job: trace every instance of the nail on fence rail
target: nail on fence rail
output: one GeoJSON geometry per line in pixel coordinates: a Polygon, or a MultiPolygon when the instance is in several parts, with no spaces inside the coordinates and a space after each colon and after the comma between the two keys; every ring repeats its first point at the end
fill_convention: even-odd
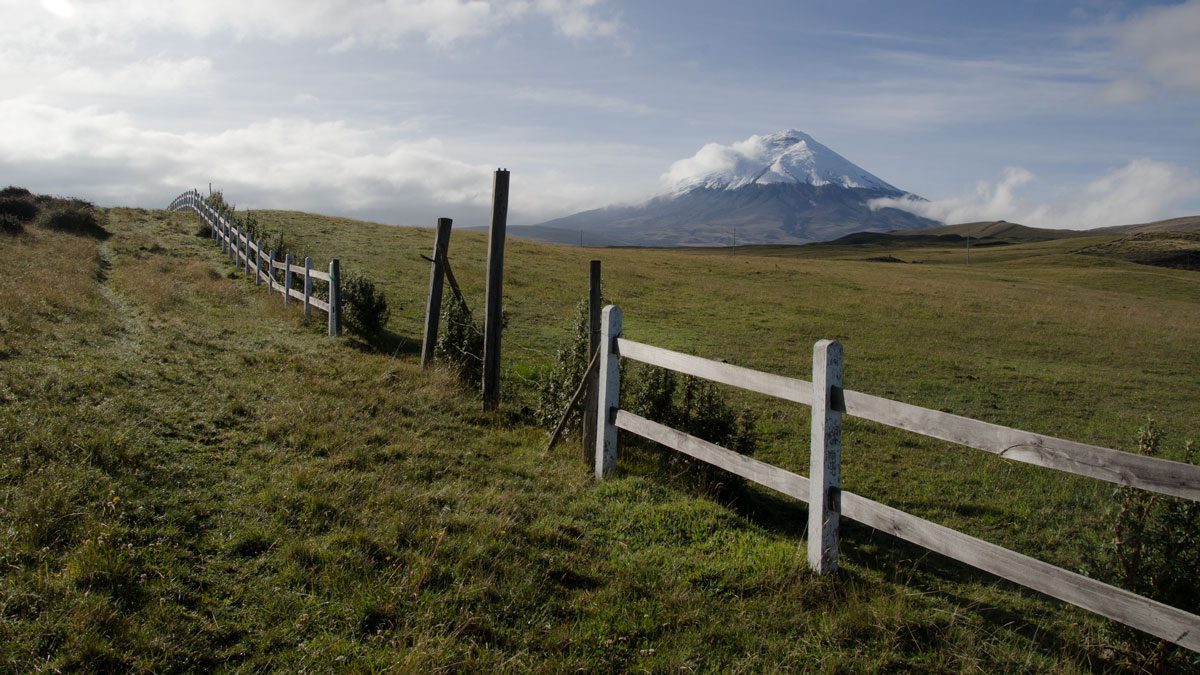
{"type": "Polygon", "coordinates": [[[842,348],[836,341],[822,340],[814,345],[812,382],[757,371],[623,339],[621,308],[610,305],[603,309],[594,449],[596,479],[611,476],[616,470],[618,428],[653,441],[809,504],[808,564],[820,574],[837,568],[838,517],[845,517],[989,573],[1200,653],[1200,618],[1196,615],[1004,548],[840,489],[841,415],[849,415],[995,454],[1017,461],[1200,502],[1200,466],[1083,444],[997,425],[841,388],[842,348]],[[813,417],[808,478],[619,409],[620,375],[619,362],[621,357],[809,406],[813,417]]]}
{"type": "Polygon", "coordinates": [[[310,316],[312,308],[325,312],[327,316],[328,336],[335,337],[340,334],[340,272],[338,259],[331,259],[327,273],[312,268],[312,258],[306,257],[301,265],[294,263],[291,253],[285,254],[283,261],[278,259],[275,251],[265,251],[261,241],[253,241],[237,224],[232,222],[210,206],[196,189],[179,195],[169,206],[170,211],[192,210],[209,226],[212,238],[231,259],[235,266],[241,268],[245,274],[253,275],[255,285],[266,284],[269,291],[281,293],[285,305],[293,298],[301,303],[305,316],[310,316]],[[324,300],[314,295],[313,286],[314,279],[328,283],[328,299],[324,300]],[[297,279],[303,284],[299,290],[292,283],[297,279]]]}

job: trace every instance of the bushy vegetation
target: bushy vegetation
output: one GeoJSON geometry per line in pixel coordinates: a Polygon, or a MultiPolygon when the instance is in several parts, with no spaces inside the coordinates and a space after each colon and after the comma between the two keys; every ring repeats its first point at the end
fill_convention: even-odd
{"type": "MultiPolygon", "coordinates": [[[[1117,585],[1195,614],[1200,614],[1200,503],[1132,488],[1119,488],[1121,506],[1114,519],[1114,535],[1111,552],[1112,570],[1117,585]]],[[[1151,671],[1179,670],[1185,662],[1200,670],[1200,655],[1175,649],[1165,643],[1147,638],[1136,631],[1126,630],[1135,648],[1136,660],[1151,671]]],[[[1139,431],[1138,452],[1148,456],[1161,456],[1165,432],[1150,421],[1139,431]]],[[[1190,442],[1185,445],[1184,461],[1195,464],[1199,459],[1195,446],[1190,442]]]]}
{"type": "Polygon", "coordinates": [[[91,203],[74,200],[68,205],[44,211],[39,219],[42,227],[59,232],[101,238],[108,237],[108,233],[101,221],[102,217],[91,203]]]}
{"type": "Polygon", "coordinates": [[[16,217],[8,214],[0,214],[0,234],[11,235],[22,234],[25,230],[23,221],[16,217]]]}
{"type": "Polygon", "coordinates": [[[390,315],[390,310],[386,296],[368,277],[358,273],[349,273],[339,282],[342,302],[342,322],[348,330],[358,335],[368,338],[376,337],[386,328],[390,315]]]}
{"type": "MultiPolygon", "coordinates": [[[[533,409],[535,421],[544,426],[556,424],[582,379],[588,364],[589,327],[588,302],[586,298],[576,304],[569,325],[569,334],[565,343],[556,350],[553,365],[536,377],[537,402],[533,409]]],[[[581,419],[582,405],[577,405],[570,413],[566,429],[577,429],[581,419]]]]}
{"type": "Polygon", "coordinates": [[[435,347],[435,356],[455,371],[462,382],[478,386],[482,381],[484,334],[482,325],[476,322],[467,305],[454,294],[444,297],[439,322],[439,333],[435,347]]]}
{"type": "Polygon", "coordinates": [[[6,216],[18,222],[25,223],[31,222],[37,217],[39,210],[37,205],[32,198],[20,196],[15,196],[9,197],[0,197],[0,216],[6,216]]]}

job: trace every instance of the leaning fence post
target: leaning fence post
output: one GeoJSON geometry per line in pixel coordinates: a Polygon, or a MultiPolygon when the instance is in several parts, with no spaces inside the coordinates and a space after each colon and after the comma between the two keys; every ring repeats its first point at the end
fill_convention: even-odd
{"type": "Polygon", "coordinates": [[[329,270],[329,292],[328,333],[330,337],[337,337],[340,333],[340,300],[339,277],[339,262],[336,258],[330,261],[329,270]]]}
{"type": "MultiPolygon", "coordinates": [[[[599,346],[601,334],[601,260],[591,260],[589,272],[589,327],[587,361],[591,360],[599,346]]],[[[586,385],[587,389],[583,410],[584,412],[582,422],[583,454],[585,462],[590,461],[596,430],[597,377],[591,374],[586,385]]]]}
{"type": "Polygon", "coordinates": [[[509,187],[509,172],[499,168],[494,175],[494,187],[489,236],[483,354],[482,395],[484,410],[494,410],[499,406],[500,388],[502,325],[503,269],[509,187]]]}
{"type": "Polygon", "coordinates": [[[616,471],[618,431],[614,423],[619,404],[620,381],[619,354],[616,347],[616,340],[621,335],[622,313],[618,306],[610,305],[603,309],[601,321],[601,339],[598,369],[598,392],[596,410],[597,427],[594,442],[595,478],[600,481],[616,471]]]}
{"type": "Polygon", "coordinates": [[[283,294],[284,300],[284,304],[288,304],[290,300],[290,296],[292,285],[292,276],[291,271],[292,255],[288,252],[285,256],[284,267],[285,274],[284,279],[284,290],[283,294]]]}
{"type": "Polygon", "coordinates": [[[444,277],[443,260],[448,254],[448,247],[453,220],[449,218],[438,218],[437,222],[427,306],[421,357],[421,368],[426,368],[433,359],[438,333],[444,277]]]}
{"type": "Polygon", "coordinates": [[[304,290],[303,311],[306,318],[310,316],[310,302],[312,290],[312,280],[311,275],[312,261],[312,257],[306,257],[304,261],[305,270],[304,275],[304,290]]]}
{"type": "Polygon", "coordinates": [[[832,340],[820,340],[814,346],[813,357],[809,486],[808,534],[807,550],[809,565],[820,576],[837,570],[838,531],[840,512],[840,474],[842,389],[843,349],[839,342],[832,340]]]}

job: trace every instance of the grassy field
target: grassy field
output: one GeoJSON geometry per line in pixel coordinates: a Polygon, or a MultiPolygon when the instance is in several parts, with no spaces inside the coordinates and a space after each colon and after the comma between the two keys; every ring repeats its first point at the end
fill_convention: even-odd
{"type": "MultiPolygon", "coordinates": [[[[605,292],[623,307],[628,338],[807,379],[814,340],[837,337],[846,346],[846,387],[1042,433],[1129,450],[1148,415],[1169,433],[1169,455],[1179,458],[1185,438],[1199,438],[1200,274],[1073,253],[1107,239],[1092,237],[975,250],[967,267],[961,249],[889,249],[890,256],[925,264],[867,262],[878,252],[838,247],[684,251],[592,250],[510,241],[507,256],[506,405],[492,416],[449,373],[415,366],[432,232],[285,212],[259,212],[260,221],[283,231],[295,254],[341,258],[343,272],[365,272],[388,292],[398,349],[380,352],[353,338],[336,340],[231,269],[189,215],[118,209],[109,212],[110,238],[100,240],[37,230],[0,241],[0,267],[9,271],[0,293],[0,669],[185,670],[213,669],[510,670],[790,670],[1081,671],[1132,669],[1124,634],[1107,622],[857,526],[845,527],[840,575],[818,580],[804,568],[804,506],[747,488],[718,501],[654,450],[632,450],[622,457],[618,479],[594,485],[574,439],[544,454],[545,432],[524,422],[530,382],[568,335],[567,318],[586,292],[588,259],[604,260],[605,292]]],[[[851,419],[846,425],[843,479],[847,489],[1054,563],[1101,574],[1116,499],[1112,488],[851,419]]],[[[807,410],[731,392],[760,415],[761,460],[806,472],[807,410]]],[[[462,232],[452,239],[450,259],[477,315],[482,309],[484,237],[462,232]]]]}

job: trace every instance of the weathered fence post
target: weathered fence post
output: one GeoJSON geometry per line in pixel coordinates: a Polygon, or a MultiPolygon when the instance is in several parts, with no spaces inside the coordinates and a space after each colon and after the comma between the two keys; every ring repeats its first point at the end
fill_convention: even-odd
{"type": "MultiPolygon", "coordinates": [[[[600,323],[601,313],[601,260],[590,260],[588,319],[589,323],[588,336],[588,349],[585,363],[589,363],[600,345],[601,327],[600,323]]],[[[585,400],[583,407],[582,432],[584,462],[590,462],[593,454],[596,429],[596,417],[597,377],[593,374],[588,378],[585,400]]]]}
{"type": "Polygon", "coordinates": [[[285,272],[284,281],[284,287],[283,296],[285,305],[289,303],[292,285],[292,276],[291,272],[292,256],[289,252],[285,255],[284,268],[285,272]]]}
{"type": "Polygon", "coordinates": [[[250,262],[250,233],[248,230],[245,235],[245,241],[243,245],[244,256],[243,259],[243,265],[244,274],[249,275],[251,271],[250,262]]]}
{"type": "Polygon", "coordinates": [[[332,259],[329,265],[329,294],[328,333],[330,337],[337,337],[340,333],[340,300],[339,277],[339,261],[336,259],[332,259]]]}
{"type": "Polygon", "coordinates": [[[482,397],[484,410],[493,410],[499,405],[501,352],[503,264],[509,187],[509,171],[499,168],[494,175],[494,191],[489,234],[489,244],[487,264],[487,281],[484,336],[482,397]]]}
{"type": "Polygon", "coordinates": [[[240,243],[240,228],[236,225],[232,225],[232,237],[230,249],[231,259],[236,268],[238,262],[238,258],[240,243]]]}
{"type": "Polygon", "coordinates": [[[832,340],[820,340],[814,346],[813,356],[809,490],[808,533],[807,549],[809,565],[820,576],[837,570],[838,533],[840,514],[840,474],[841,430],[843,350],[839,342],[832,340]]]}
{"type": "Polygon", "coordinates": [[[430,281],[421,357],[421,368],[426,368],[432,362],[438,333],[444,276],[443,261],[447,257],[452,223],[452,218],[438,218],[437,222],[430,281]]]}
{"type": "Polygon", "coordinates": [[[261,284],[261,257],[262,248],[261,239],[255,243],[255,248],[254,263],[253,267],[254,271],[254,284],[257,286],[261,284]]]}
{"type": "Polygon", "coordinates": [[[594,462],[596,479],[601,480],[613,473],[616,467],[618,431],[615,425],[615,418],[619,403],[620,381],[619,356],[615,340],[621,335],[622,313],[618,306],[610,305],[603,309],[601,323],[601,339],[598,369],[598,392],[596,410],[597,429],[594,439],[594,462]]]}
{"type": "Polygon", "coordinates": [[[312,262],[312,257],[306,257],[304,261],[305,266],[304,281],[304,298],[303,305],[304,315],[306,318],[310,316],[310,303],[312,291],[312,280],[311,276],[312,262]]]}
{"type": "Polygon", "coordinates": [[[272,249],[269,253],[268,270],[268,287],[269,291],[274,292],[276,283],[275,274],[275,258],[276,252],[272,249]]]}

